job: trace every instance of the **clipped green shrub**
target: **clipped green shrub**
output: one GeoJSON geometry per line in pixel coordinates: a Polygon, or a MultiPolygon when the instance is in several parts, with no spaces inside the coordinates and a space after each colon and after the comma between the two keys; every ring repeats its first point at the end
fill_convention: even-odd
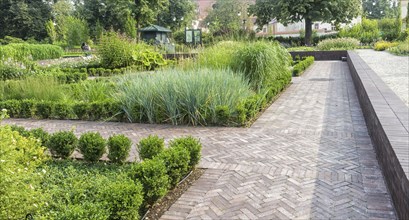
{"type": "Polygon", "coordinates": [[[127,173],[130,169],[128,166],[118,166],[114,164],[97,164],[99,163],[88,164],[76,161],[56,161],[49,163],[46,168],[46,177],[43,182],[43,191],[50,196],[48,203],[49,204],[40,215],[34,216],[35,219],[135,219],[139,219],[139,209],[143,202],[143,189],[138,180],[132,180],[127,173]]]}
{"type": "Polygon", "coordinates": [[[175,187],[180,181],[188,172],[189,169],[190,155],[187,149],[180,146],[176,146],[165,150],[158,155],[157,158],[158,159],[162,160],[165,165],[167,172],[168,177],[169,175],[170,187],[175,187]]]}
{"type": "Polygon", "coordinates": [[[285,75],[290,75],[289,69],[291,61],[291,56],[284,48],[277,43],[263,42],[255,42],[246,44],[236,50],[233,55],[231,67],[236,72],[243,73],[247,80],[249,80],[253,88],[258,91],[269,83],[285,75]]]}
{"type": "Polygon", "coordinates": [[[314,58],[313,56],[310,56],[306,57],[301,60],[297,61],[293,68],[293,74],[294,76],[298,76],[302,74],[307,68],[313,64],[315,59],[314,58]]]}
{"type": "Polygon", "coordinates": [[[163,161],[158,159],[148,159],[138,164],[134,164],[130,173],[130,174],[133,179],[141,182],[143,186],[144,196],[145,202],[148,204],[153,204],[157,200],[162,197],[167,193],[169,186],[169,178],[167,174],[167,170],[165,165],[163,161]]]}
{"type": "Polygon", "coordinates": [[[44,178],[44,173],[39,168],[48,160],[45,153],[45,149],[41,147],[40,143],[31,138],[26,138],[22,136],[17,132],[13,131],[7,126],[2,126],[0,130],[0,193],[1,197],[0,202],[0,219],[25,219],[26,215],[30,213],[34,215],[43,209],[48,199],[43,193],[40,187],[44,178]]]}
{"type": "Polygon", "coordinates": [[[42,128],[37,128],[35,129],[30,130],[30,135],[35,138],[39,140],[43,147],[44,146],[45,146],[49,140],[51,135],[42,128]]]}
{"type": "Polygon", "coordinates": [[[389,48],[388,51],[392,53],[393,54],[401,56],[408,56],[409,54],[409,40],[406,40],[406,41],[399,43],[397,46],[389,48]]]}
{"type": "Polygon", "coordinates": [[[82,134],[80,138],[79,139],[78,147],[80,151],[84,158],[84,160],[92,162],[98,161],[106,151],[106,142],[105,140],[99,133],[95,132],[88,132],[83,134],[82,134]]]}
{"type": "Polygon", "coordinates": [[[398,45],[400,43],[395,42],[379,41],[375,43],[374,48],[377,51],[383,51],[392,47],[394,47],[398,45]]]}
{"type": "Polygon", "coordinates": [[[165,149],[164,140],[163,138],[160,138],[156,135],[150,135],[146,138],[144,138],[140,140],[138,145],[137,145],[139,153],[140,158],[144,160],[147,159],[151,159],[159,154],[165,149]]]}
{"type": "Polygon", "coordinates": [[[71,131],[62,131],[52,134],[51,136],[46,144],[53,156],[58,157],[65,159],[69,157],[74,151],[78,144],[78,140],[74,133],[71,131]]]}
{"type": "Polygon", "coordinates": [[[330,39],[322,41],[317,45],[318,49],[321,50],[325,51],[332,50],[350,50],[355,49],[359,46],[360,42],[356,39],[352,38],[339,38],[335,39],[330,39]]]}
{"type": "Polygon", "coordinates": [[[201,157],[201,153],[202,145],[199,140],[191,136],[186,136],[188,137],[177,138],[173,139],[169,144],[170,148],[179,147],[181,147],[185,149],[189,152],[190,159],[189,164],[189,169],[193,169],[199,162],[201,157]]]}
{"type": "Polygon", "coordinates": [[[124,135],[114,135],[110,137],[109,137],[107,145],[108,145],[108,158],[113,162],[123,162],[128,158],[132,143],[130,139],[124,135]]]}
{"type": "Polygon", "coordinates": [[[22,136],[28,138],[30,136],[30,132],[29,131],[24,128],[26,127],[15,125],[10,125],[10,129],[13,131],[19,132],[18,133],[22,136]]]}

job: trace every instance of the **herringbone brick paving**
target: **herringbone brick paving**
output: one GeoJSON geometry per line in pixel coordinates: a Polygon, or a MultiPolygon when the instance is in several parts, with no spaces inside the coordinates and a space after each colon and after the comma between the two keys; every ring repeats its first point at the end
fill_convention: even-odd
{"type": "MultiPolygon", "coordinates": [[[[22,125],[29,128],[42,127],[49,131],[68,130],[74,126],[77,134],[87,131],[100,131],[105,137],[117,133],[122,133],[130,137],[135,143],[142,137],[152,134],[163,136],[168,141],[172,138],[190,134],[201,139],[204,145],[202,159],[198,167],[208,168],[203,176],[163,215],[161,219],[304,219],[308,218],[319,219],[392,219],[396,218],[394,209],[375,155],[346,63],[329,61],[315,63],[302,77],[294,78],[293,83],[271,107],[249,128],[191,127],[160,125],[151,125],[93,122],[39,120],[22,120],[18,119],[6,120],[5,123],[22,125]]],[[[134,147],[129,160],[139,160],[134,147]]]]}

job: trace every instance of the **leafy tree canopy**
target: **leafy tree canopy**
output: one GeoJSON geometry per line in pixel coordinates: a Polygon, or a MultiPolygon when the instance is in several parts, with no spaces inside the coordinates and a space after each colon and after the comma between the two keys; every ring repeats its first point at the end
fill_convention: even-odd
{"type": "Polygon", "coordinates": [[[196,5],[193,1],[194,0],[169,0],[169,2],[168,6],[165,11],[161,12],[158,16],[158,24],[164,26],[168,27],[174,30],[180,29],[181,27],[185,25],[190,24],[194,16],[196,5]]]}
{"type": "Polygon", "coordinates": [[[336,24],[345,22],[349,22],[360,14],[362,6],[361,0],[282,0],[256,0],[256,4],[249,9],[251,13],[257,16],[257,24],[261,26],[265,25],[273,19],[275,19],[285,25],[291,23],[299,22],[305,19],[305,26],[306,36],[305,40],[307,45],[310,45],[312,32],[312,22],[317,21],[327,22],[336,24]]]}
{"type": "Polygon", "coordinates": [[[399,2],[398,0],[363,0],[363,8],[365,16],[370,19],[394,18],[398,17],[400,13],[400,9],[399,2]]]}

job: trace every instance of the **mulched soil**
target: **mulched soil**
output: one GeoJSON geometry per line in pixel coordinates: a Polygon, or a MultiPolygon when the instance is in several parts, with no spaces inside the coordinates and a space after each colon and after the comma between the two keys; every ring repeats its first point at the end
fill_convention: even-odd
{"type": "Polygon", "coordinates": [[[150,220],[159,219],[172,205],[174,203],[180,198],[185,191],[187,191],[190,186],[197,180],[202,176],[206,169],[198,169],[198,168],[194,170],[193,169],[192,173],[178,184],[175,189],[171,190],[167,195],[158,201],[150,208],[145,216],[144,220],[150,220]]]}

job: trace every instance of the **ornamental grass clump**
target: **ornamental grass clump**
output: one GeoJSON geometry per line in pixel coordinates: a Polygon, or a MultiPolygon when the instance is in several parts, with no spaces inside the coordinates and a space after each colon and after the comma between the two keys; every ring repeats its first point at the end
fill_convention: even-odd
{"type": "Polygon", "coordinates": [[[194,125],[203,124],[218,124],[216,110],[218,106],[227,106],[230,112],[234,113],[236,107],[241,100],[253,94],[247,82],[241,75],[237,74],[230,70],[191,69],[185,71],[173,69],[169,69],[150,74],[138,74],[125,76],[118,78],[117,87],[117,93],[113,96],[121,105],[123,110],[131,123],[132,122],[165,123],[180,124],[190,124],[194,125]]]}
{"type": "Polygon", "coordinates": [[[317,46],[319,50],[325,51],[334,50],[352,50],[358,48],[360,44],[359,40],[352,38],[339,38],[335,39],[329,39],[321,41],[317,46]]]}
{"type": "Polygon", "coordinates": [[[252,43],[249,43],[240,47],[234,52],[231,66],[234,71],[238,73],[243,73],[245,77],[251,84],[254,90],[258,91],[275,80],[290,75],[291,56],[282,46],[277,43],[263,42],[256,42],[252,43]]]}

